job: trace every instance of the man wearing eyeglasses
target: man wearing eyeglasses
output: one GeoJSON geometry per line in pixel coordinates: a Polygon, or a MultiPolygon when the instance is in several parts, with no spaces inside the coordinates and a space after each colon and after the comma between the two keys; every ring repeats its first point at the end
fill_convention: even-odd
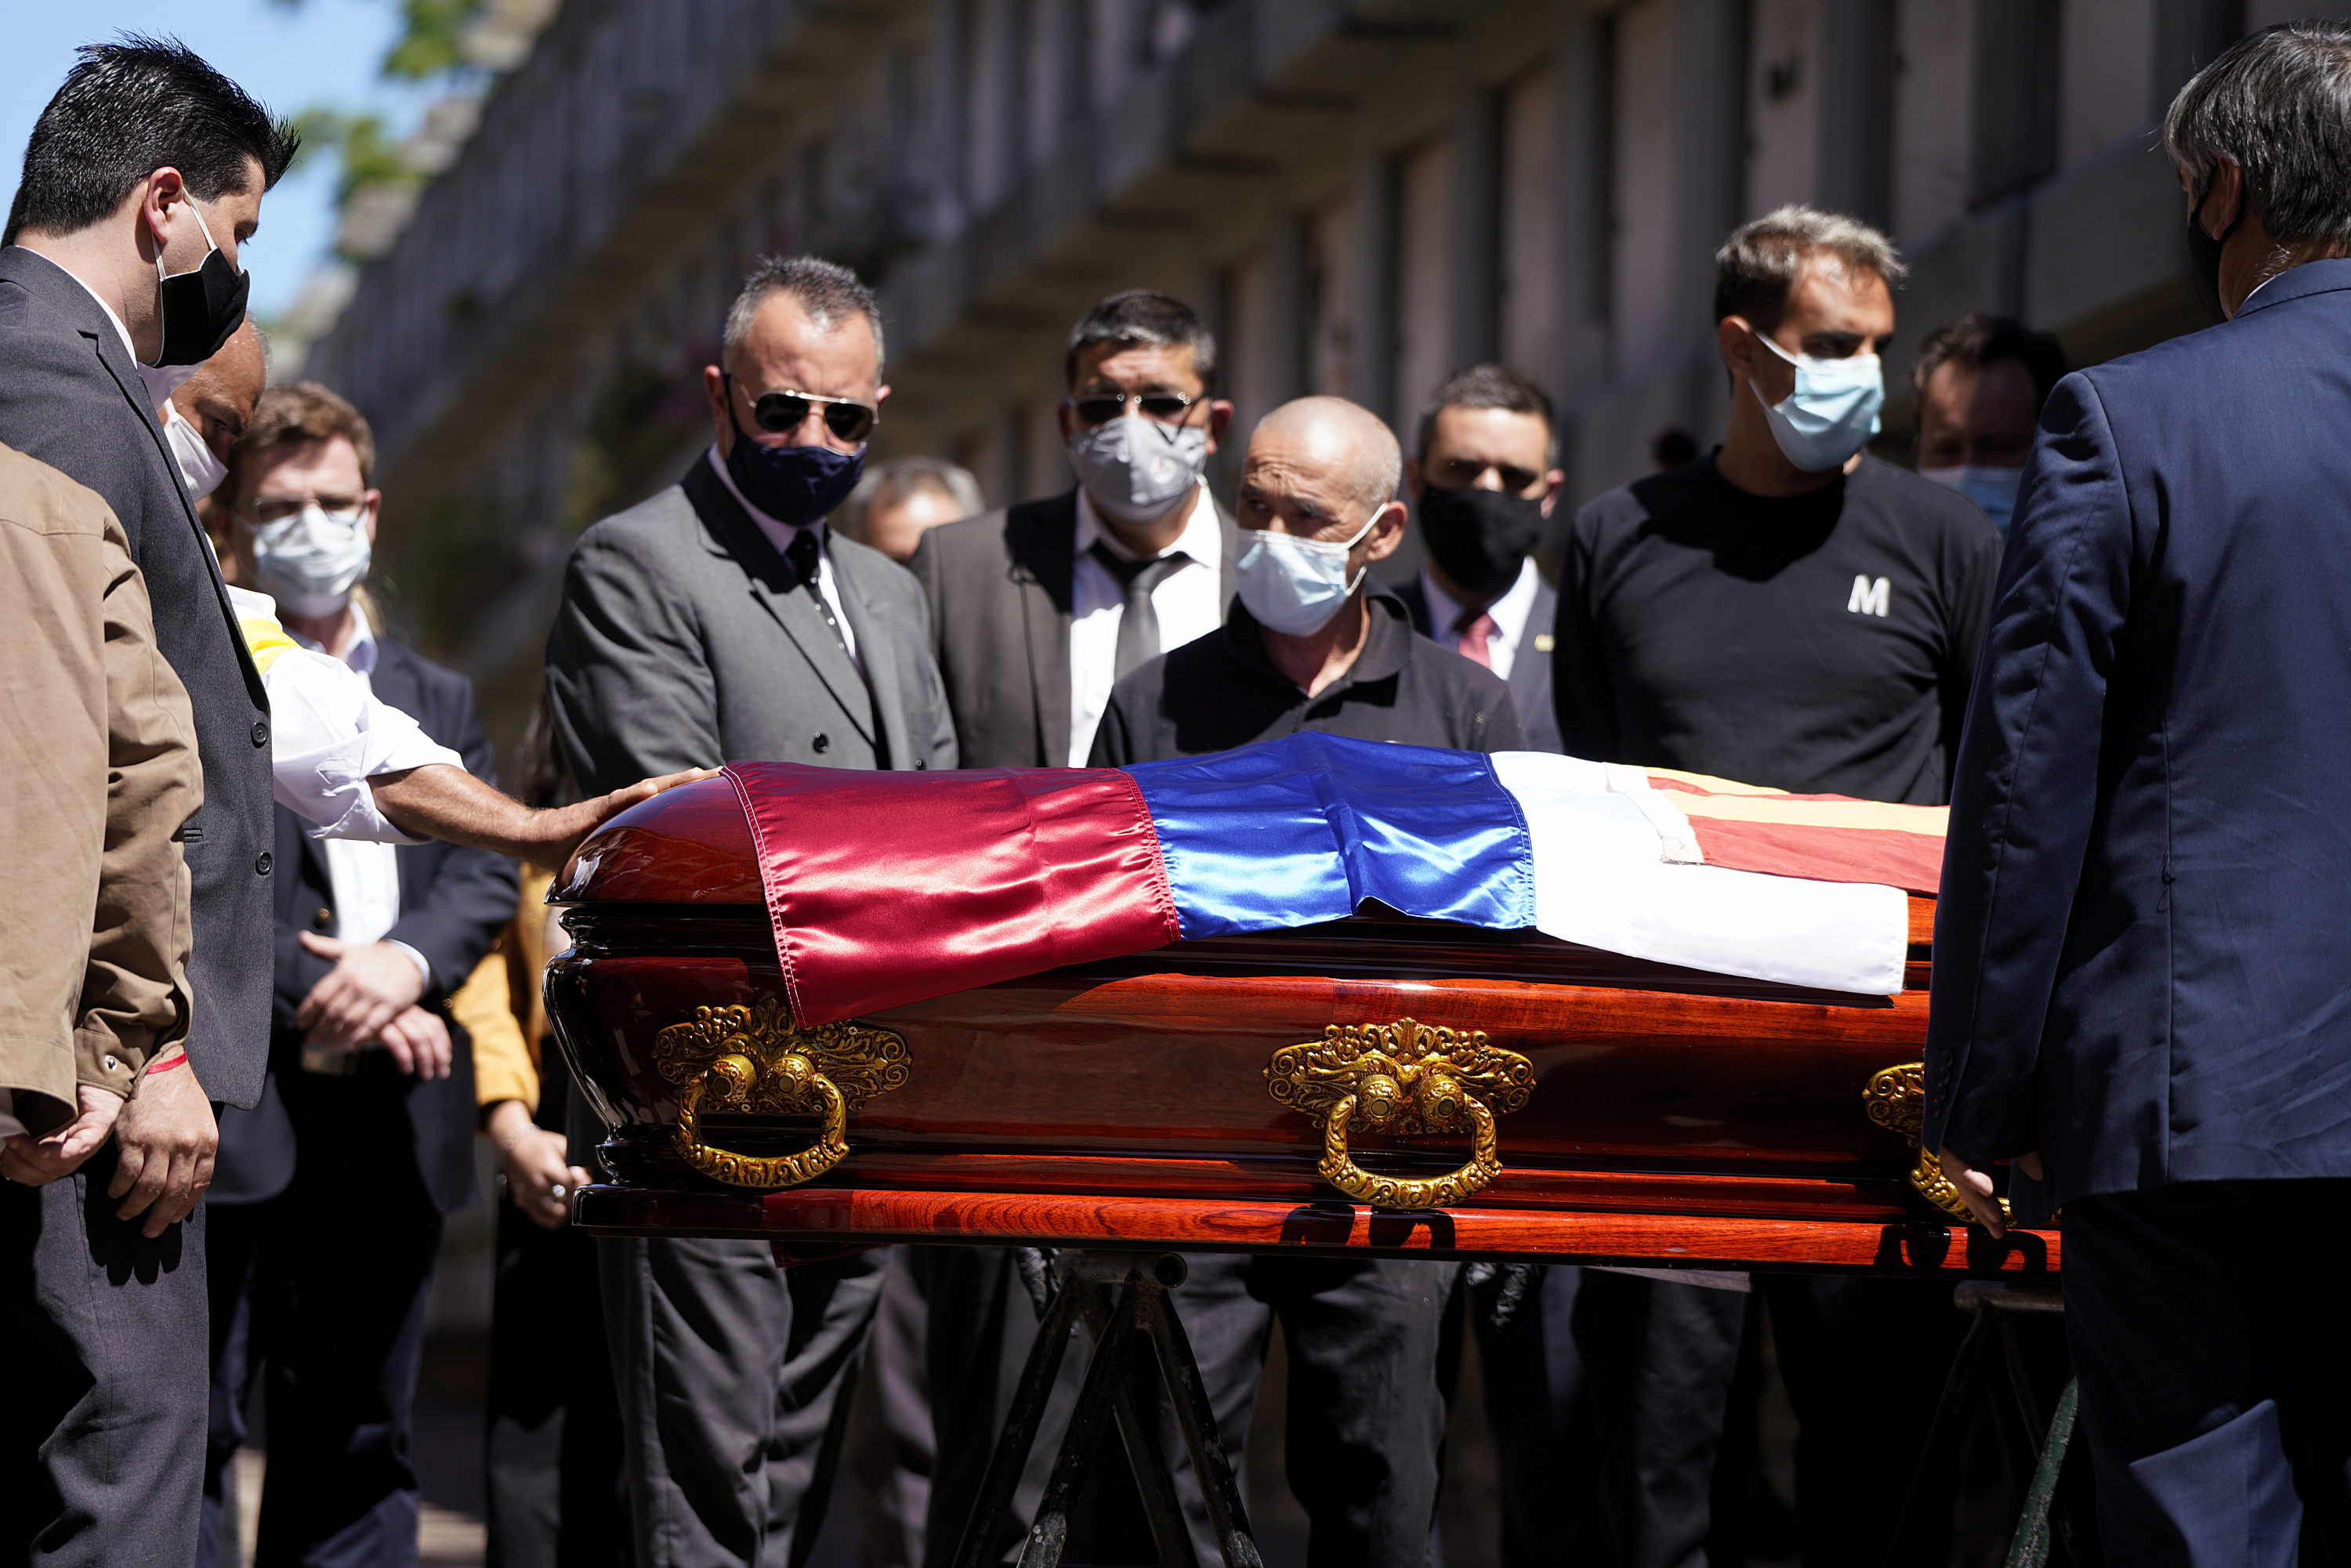
{"type": "Polygon", "coordinates": [[[1162,293],[1130,289],[1101,301],[1072,328],[1064,361],[1069,394],[1057,414],[1077,485],[1069,491],[930,530],[911,563],[932,605],[935,645],[966,766],[1084,766],[1114,681],[1160,653],[1217,629],[1232,591],[1233,523],[1210,497],[1202,473],[1233,413],[1230,402],[1212,396],[1217,358],[1215,339],[1190,306],[1162,293]]]}
{"type": "MultiPolygon", "coordinates": [[[[703,372],[716,439],[678,485],[586,530],[574,552],[546,654],[553,728],[574,779],[592,794],[609,779],[639,779],[649,758],[678,758],[677,768],[747,758],[854,768],[953,768],[956,741],[929,643],[929,612],[915,580],[893,559],[831,530],[825,519],[856,485],[883,399],[882,321],[872,294],[847,268],[808,256],[761,260],[726,318],[721,361],[703,372]]],[[[835,1443],[828,1442],[872,1322],[884,1260],[878,1254],[781,1270],[764,1242],[632,1239],[600,1241],[600,1262],[621,1398],[626,1466],[640,1568],[798,1560],[820,1525],[835,1443]]]]}

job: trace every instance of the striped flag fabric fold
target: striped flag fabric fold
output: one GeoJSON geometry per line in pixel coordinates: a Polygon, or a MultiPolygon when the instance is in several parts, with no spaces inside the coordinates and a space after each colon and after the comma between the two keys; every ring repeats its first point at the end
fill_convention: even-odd
{"type": "Polygon", "coordinates": [[[1866,803],[1792,796],[1531,752],[1490,756],[1301,734],[1212,755],[1119,769],[1000,769],[872,773],[768,763],[732,763],[726,770],[747,815],[792,1013],[806,1023],[826,1022],[1055,967],[1146,951],[1171,941],[1278,929],[1343,918],[1373,901],[1410,915],[1498,929],[1535,928],[1562,938],[1656,961],[1823,989],[1884,995],[1900,990],[1908,925],[1904,883],[1865,879],[1855,867],[1916,876],[1918,838],[1940,839],[1939,817],[1862,818],[1839,810],[1866,803]]]}

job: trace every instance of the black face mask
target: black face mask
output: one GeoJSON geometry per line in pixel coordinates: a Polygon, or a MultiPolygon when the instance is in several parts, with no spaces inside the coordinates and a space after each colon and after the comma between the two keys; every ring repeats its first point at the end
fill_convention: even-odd
{"type": "Polygon", "coordinates": [[[767,516],[793,528],[808,526],[825,517],[845,500],[862,474],[863,453],[843,454],[822,445],[770,447],[760,444],[744,431],[734,413],[730,391],[729,412],[736,436],[726,460],[727,471],[746,501],[767,516]]]}
{"type": "Polygon", "coordinates": [[[1431,557],[1448,580],[1467,594],[1481,598],[1499,596],[1518,578],[1525,560],[1540,539],[1544,522],[1541,499],[1528,499],[1494,490],[1442,488],[1424,486],[1417,504],[1422,537],[1431,557]]]}
{"type": "Polygon", "coordinates": [[[2220,237],[2215,238],[2205,230],[2199,219],[2201,199],[2194,204],[2188,218],[2187,235],[2191,274],[2199,300],[2214,324],[2220,324],[2228,319],[2220,299],[2219,277],[2221,256],[2227,242],[2243,220],[2245,205],[2241,195],[2238,213],[2220,237]]]}
{"type": "MultiPolygon", "coordinates": [[[[197,365],[212,357],[245,320],[250,287],[249,275],[236,268],[215,245],[196,270],[164,276],[160,250],[157,258],[162,332],[162,344],[155,366],[197,365]]],[[[209,245],[212,238],[201,213],[191,204],[209,245]]]]}

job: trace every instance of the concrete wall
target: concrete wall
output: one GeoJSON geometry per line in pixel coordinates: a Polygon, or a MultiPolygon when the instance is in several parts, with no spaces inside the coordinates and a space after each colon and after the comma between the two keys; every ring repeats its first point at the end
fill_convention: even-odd
{"type": "Polygon", "coordinates": [[[1565,459],[1580,496],[1645,472],[1660,431],[1714,440],[1728,393],[1710,340],[1711,251],[1734,224],[1790,200],[1840,207],[1889,226],[1916,267],[1900,304],[1903,345],[1970,309],[2008,310],[2059,332],[2080,361],[2126,351],[2199,324],[2182,270],[2181,203],[2153,138],[2162,107],[2196,65],[2273,8],[2233,0],[571,0],[485,106],[480,128],[312,352],[308,371],[348,392],[378,423],[388,501],[384,553],[399,612],[427,645],[480,675],[508,737],[535,690],[537,651],[569,540],[584,524],[669,482],[708,435],[695,382],[737,277],[758,252],[810,248],[852,264],[883,288],[894,390],[875,451],[947,454],[975,468],[994,502],[1066,486],[1052,419],[1068,325],[1098,297],[1142,284],[1186,295],[1218,323],[1242,424],[1304,390],[1350,394],[1396,423],[1406,442],[1426,389],[1460,362],[1499,356],[1547,382],[1566,413],[1565,459]]]}

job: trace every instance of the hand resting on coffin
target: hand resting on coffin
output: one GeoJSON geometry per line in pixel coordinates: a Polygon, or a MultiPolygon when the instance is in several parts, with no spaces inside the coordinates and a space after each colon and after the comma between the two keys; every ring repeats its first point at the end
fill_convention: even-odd
{"type": "Polygon", "coordinates": [[[480,848],[560,871],[580,841],[611,817],[669,789],[716,776],[716,769],[690,769],[649,779],[571,805],[535,810],[457,768],[437,764],[371,776],[367,781],[381,811],[394,826],[412,836],[480,848]]]}

